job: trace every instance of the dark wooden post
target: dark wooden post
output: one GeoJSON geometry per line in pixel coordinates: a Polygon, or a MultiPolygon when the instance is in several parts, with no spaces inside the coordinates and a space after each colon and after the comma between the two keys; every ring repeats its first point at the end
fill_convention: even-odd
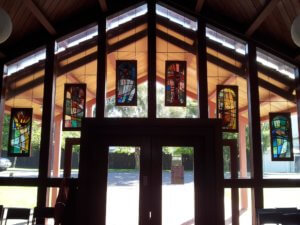
{"type": "Polygon", "coordinates": [[[99,17],[98,24],[98,41],[97,68],[97,81],[96,102],[96,118],[100,119],[104,118],[105,114],[105,104],[106,92],[105,94],[106,86],[106,65],[107,59],[106,54],[107,50],[106,39],[106,15],[102,12],[99,17]]]}
{"type": "Polygon", "coordinates": [[[206,24],[203,18],[199,17],[198,16],[198,21],[197,42],[197,60],[198,82],[198,90],[199,108],[200,118],[204,119],[208,118],[208,100],[207,73],[207,62],[206,41],[206,24]]]}
{"type": "MultiPolygon", "coordinates": [[[[49,166],[49,152],[53,145],[53,122],[54,114],[55,98],[56,76],[54,72],[54,57],[55,40],[50,40],[46,47],[45,75],[44,76],[43,111],[42,117],[41,138],[40,150],[39,171],[39,183],[37,201],[37,207],[46,207],[46,200],[47,188],[46,183],[48,175],[50,175],[49,166]]],[[[39,223],[43,223],[43,219],[37,222],[39,223]]]]}
{"type": "Polygon", "coordinates": [[[263,194],[262,181],[263,177],[262,164],[262,155],[261,140],[260,119],[259,96],[259,88],[257,68],[256,55],[256,46],[250,41],[248,42],[247,63],[247,76],[248,94],[249,126],[249,135],[251,154],[251,158],[252,166],[251,164],[252,177],[255,183],[254,194],[254,204],[252,204],[253,210],[253,219],[255,220],[256,209],[263,208],[263,194]]]}
{"type": "Polygon", "coordinates": [[[148,14],[147,18],[148,24],[148,118],[152,120],[156,118],[156,16],[155,7],[156,1],[154,0],[149,0],[147,1],[148,5],[148,14]]]}
{"type": "MultiPolygon", "coordinates": [[[[2,138],[3,122],[4,118],[5,102],[5,89],[3,77],[4,77],[4,62],[0,61],[0,96],[1,94],[0,99],[0,146],[2,146],[2,138]]],[[[0,157],[2,154],[2,147],[0,150],[0,157]]]]}

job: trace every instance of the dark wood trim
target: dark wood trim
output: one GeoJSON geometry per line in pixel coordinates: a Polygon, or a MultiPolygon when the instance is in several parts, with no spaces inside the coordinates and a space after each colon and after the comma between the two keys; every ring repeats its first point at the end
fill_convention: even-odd
{"type": "Polygon", "coordinates": [[[32,0],[24,0],[23,2],[26,6],[32,13],[37,19],[52,36],[55,36],[57,33],[55,29],[48,19],[46,17],[42,12],[32,0]]]}
{"type": "Polygon", "coordinates": [[[106,0],[98,0],[100,7],[102,12],[106,12],[108,9],[106,0]]]}
{"type": "Polygon", "coordinates": [[[117,50],[125,46],[142,38],[147,36],[147,30],[143,30],[131,36],[116,43],[112,45],[108,45],[107,48],[107,54],[108,54],[117,50]]]}
{"type": "MultiPolygon", "coordinates": [[[[260,117],[259,98],[259,83],[257,67],[256,58],[256,45],[251,42],[248,43],[247,62],[248,60],[247,71],[247,78],[248,100],[248,107],[249,129],[249,134],[251,165],[251,174],[255,182],[259,183],[262,179],[263,175],[262,160],[261,138],[260,121],[260,117]]],[[[252,204],[253,208],[252,212],[255,212],[256,209],[263,208],[263,188],[258,186],[254,188],[254,196],[253,200],[254,204],[252,204]]]]}
{"type": "Polygon", "coordinates": [[[263,79],[259,78],[258,77],[259,86],[260,86],[274,93],[287,100],[291,102],[296,103],[296,97],[292,94],[291,93],[280,88],[263,79]]]}
{"type": "Polygon", "coordinates": [[[212,40],[210,38],[206,37],[206,39],[207,47],[212,49],[213,50],[217,51],[217,52],[229,57],[233,59],[239,63],[241,63],[243,66],[245,63],[246,59],[245,55],[238,53],[233,49],[228,48],[222,45],[222,44],[212,40]]]}
{"type": "Polygon", "coordinates": [[[97,61],[97,79],[96,100],[96,118],[100,119],[105,117],[105,102],[106,78],[107,56],[106,29],[106,18],[105,14],[101,14],[99,17],[98,24],[98,41],[97,46],[98,44],[97,61]]]}
{"type": "Polygon", "coordinates": [[[283,84],[284,84],[292,90],[294,90],[296,85],[296,84],[295,80],[290,78],[283,74],[282,74],[275,70],[271,68],[265,66],[257,62],[257,64],[258,72],[259,72],[267,76],[268,76],[273,79],[278,81],[283,84]]]}
{"type": "MultiPolygon", "coordinates": [[[[38,189],[37,204],[38,207],[46,207],[46,198],[47,188],[44,183],[49,175],[49,162],[50,164],[49,155],[50,149],[52,148],[53,138],[53,124],[55,100],[56,76],[54,72],[54,63],[55,57],[54,53],[55,45],[55,41],[53,40],[48,43],[46,50],[45,74],[44,79],[43,105],[42,123],[41,132],[40,154],[39,167],[39,175],[38,179],[41,184],[38,189]]],[[[44,221],[38,221],[38,223],[42,223],[44,221]]]]}
{"type": "Polygon", "coordinates": [[[204,4],[205,0],[197,0],[196,7],[195,6],[195,11],[198,13],[201,11],[204,4]]]}
{"type": "Polygon", "coordinates": [[[272,12],[277,5],[280,0],[270,0],[270,1],[266,3],[265,7],[263,9],[257,16],[251,24],[245,33],[248,37],[252,35],[257,29],[264,21],[272,12]]]}
{"type": "Polygon", "coordinates": [[[80,145],[80,138],[66,138],[65,141],[65,146],[64,163],[64,170],[63,177],[65,178],[69,178],[71,177],[72,161],[72,149],[73,145],[80,145]]]}
{"type": "Polygon", "coordinates": [[[156,1],[154,0],[149,0],[147,1],[148,5],[148,10],[147,21],[148,27],[147,31],[148,37],[148,118],[153,121],[156,117],[156,35],[158,35],[158,33],[156,27],[156,5],[155,7],[156,1]]]}
{"type": "Polygon", "coordinates": [[[197,59],[197,63],[198,85],[198,99],[200,118],[204,119],[208,118],[208,90],[207,71],[207,61],[208,59],[206,50],[207,48],[206,42],[206,38],[202,38],[206,36],[206,24],[204,20],[198,17],[197,43],[197,47],[196,51],[197,59]]]}
{"type": "Polygon", "coordinates": [[[107,57],[106,53],[107,49],[106,40],[106,18],[105,14],[101,14],[99,17],[98,26],[98,44],[97,65],[97,81],[96,102],[96,118],[100,119],[105,117],[104,116],[105,106],[106,74],[106,65],[107,57]]]}
{"type": "MultiPolygon", "coordinates": [[[[162,31],[157,29],[156,31],[157,37],[159,37],[185,50],[194,54],[196,54],[196,50],[193,45],[191,45],[170,35],[162,31]]],[[[201,40],[203,39],[202,37],[201,40]]]]}
{"type": "MultiPolygon", "coordinates": [[[[300,134],[300,67],[297,67],[295,71],[295,76],[296,80],[295,78],[296,86],[296,103],[297,111],[298,127],[298,133],[300,134]]],[[[299,134],[298,140],[299,139],[300,142],[300,136],[299,134]]]]}
{"type": "MultiPolygon", "coordinates": [[[[3,129],[3,124],[5,109],[5,97],[6,83],[4,78],[4,67],[5,67],[3,62],[1,60],[0,63],[0,131],[4,130],[3,129]]],[[[0,132],[0,145],[1,147],[3,142],[2,138],[3,132],[0,132]]],[[[0,158],[2,153],[2,148],[0,151],[0,158]]]]}

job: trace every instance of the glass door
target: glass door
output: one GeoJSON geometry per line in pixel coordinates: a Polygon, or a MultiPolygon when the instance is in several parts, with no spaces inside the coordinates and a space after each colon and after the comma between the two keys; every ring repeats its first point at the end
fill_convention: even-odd
{"type": "Polygon", "coordinates": [[[195,209],[197,204],[195,203],[199,201],[199,192],[200,188],[199,184],[196,189],[196,183],[201,183],[200,179],[201,171],[201,158],[203,158],[200,153],[201,149],[199,143],[197,145],[196,141],[191,138],[185,137],[179,138],[168,138],[152,139],[152,178],[153,182],[152,184],[153,204],[151,213],[152,215],[152,224],[171,225],[179,225],[186,224],[193,225],[199,216],[194,214],[199,211],[195,209]]]}

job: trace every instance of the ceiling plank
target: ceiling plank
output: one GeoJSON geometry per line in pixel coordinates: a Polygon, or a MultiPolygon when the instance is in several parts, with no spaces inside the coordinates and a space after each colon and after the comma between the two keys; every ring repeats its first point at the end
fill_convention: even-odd
{"type": "Polygon", "coordinates": [[[205,0],[197,0],[196,7],[195,6],[195,10],[198,14],[200,12],[204,4],[205,0]]]}
{"type": "Polygon", "coordinates": [[[256,30],[264,21],[272,12],[273,10],[277,5],[280,0],[270,0],[265,6],[264,8],[258,15],[249,27],[245,33],[246,36],[250,37],[256,30]]]}
{"type": "Polygon", "coordinates": [[[37,6],[32,0],[25,0],[23,1],[26,6],[38,20],[51,35],[55,36],[57,33],[55,29],[50,22],[41,11],[37,6]]]}
{"type": "Polygon", "coordinates": [[[106,12],[108,9],[107,5],[106,0],[98,0],[101,8],[102,12],[106,12]]]}

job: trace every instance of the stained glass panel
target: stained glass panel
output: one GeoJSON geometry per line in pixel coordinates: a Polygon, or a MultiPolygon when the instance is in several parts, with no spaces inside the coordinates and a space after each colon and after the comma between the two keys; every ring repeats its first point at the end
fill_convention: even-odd
{"type": "Polygon", "coordinates": [[[76,130],[80,130],[82,122],[82,118],[86,117],[85,116],[86,93],[86,84],[79,83],[81,84],[65,84],[64,99],[64,107],[63,126],[63,130],[68,131],[66,130],[71,130],[75,131],[76,130]]]}
{"type": "Polygon", "coordinates": [[[186,61],[166,61],[165,83],[165,105],[168,106],[186,106],[186,61]]]}
{"type": "Polygon", "coordinates": [[[290,113],[269,113],[270,124],[271,148],[272,152],[271,153],[273,162],[274,161],[288,161],[293,160],[293,149],[291,125],[291,117],[290,113]]]}
{"type": "Polygon", "coordinates": [[[220,118],[222,121],[222,130],[226,132],[237,132],[238,130],[238,88],[237,86],[225,85],[217,85],[217,118],[220,118]]]}
{"type": "Polygon", "coordinates": [[[137,106],[137,61],[135,60],[117,60],[116,63],[116,105],[121,106],[137,106]]]}
{"type": "Polygon", "coordinates": [[[30,156],[31,135],[32,125],[32,117],[33,109],[31,108],[12,108],[11,111],[10,128],[9,132],[8,151],[8,156],[30,156]]]}

